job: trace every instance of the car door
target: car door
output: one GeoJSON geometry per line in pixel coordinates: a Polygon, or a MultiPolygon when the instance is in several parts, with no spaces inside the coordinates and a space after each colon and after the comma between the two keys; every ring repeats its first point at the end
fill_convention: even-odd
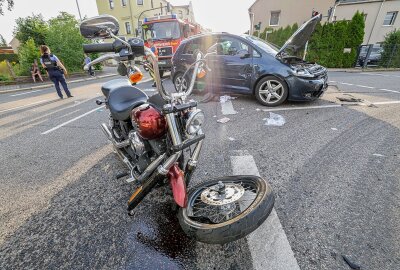
{"type": "Polygon", "coordinates": [[[239,92],[249,92],[250,90],[253,68],[253,61],[252,48],[245,42],[238,38],[231,36],[226,36],[222,35],[217,38],[215,44],[208,51],[212,50],[217,53],[209,57],[215,72],[216,80],[225,90],[227,89],[239,92]]]}

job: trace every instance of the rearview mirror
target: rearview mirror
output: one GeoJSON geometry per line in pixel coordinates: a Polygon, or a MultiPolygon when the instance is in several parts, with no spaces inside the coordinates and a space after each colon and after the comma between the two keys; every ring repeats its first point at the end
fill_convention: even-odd
{"type": "Polygon", "coordinates": [[[116,18],[112,16],[108,15],[101,15],[82,21],[80,27],[80,31],[82,36],[89,39],[96,38],[101,38],[103,39],[111,37],[110,33],[117,35],[119,30],[119,24],[116,18]]]}
{"type": "Polygon", "coordinates": [[[237,54],[240,58],[241,59],[249,58],[250,57],[250,53],[249,52],[245,50],[242,50],[237,53],[237,54]]]}

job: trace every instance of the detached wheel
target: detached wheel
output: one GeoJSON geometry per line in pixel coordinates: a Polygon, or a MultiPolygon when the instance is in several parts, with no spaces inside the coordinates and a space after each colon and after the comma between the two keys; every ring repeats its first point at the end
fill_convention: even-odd
{"type": "Polygon", "coordinates": [[[187,208],[180,208],[178,216],[180,224],[187,235],[201,242],[212,244],[224,244],[244,237],[259,227],[269,215],[273,207],[275,199],[271,186],[266,181],[259,177],[255,176],[227,176],[206,182],[194,187],[188,196],[188,204],[187,208]]]}
{"type": "Polygon", "coordinates": [[[180,92],[180,88],[183,83],[183,86],[182,91],[184,92],[188,89],[189,85],[188,81],[186,77],[183,77],[183,73],[180,73],[176,74],[173,81],[175,88],[176,92],[180,92]]]}
{"type": "Polygon", "coordinates": [[[283,103],[287,99],[288,93],[288,87],[286,83],[280,79],[276,77],[272,76],[267,76],[262,78],[256,86],[255,95],[257,99],[262,105],[267,106],[277,106],[283,103]]]}

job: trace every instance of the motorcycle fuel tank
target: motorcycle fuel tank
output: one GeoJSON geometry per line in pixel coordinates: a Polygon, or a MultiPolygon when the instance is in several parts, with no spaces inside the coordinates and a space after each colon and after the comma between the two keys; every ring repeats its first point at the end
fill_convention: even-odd
{"type": "Polygon", "coordinates": [[[148,140],[152,140],[157,139],[161,137],[166,133],[167,129],[167,124],[164,116],[160,113],[161,112],[149,104],[144,104],[132,110],[132,117],[133,125],[137,125],[138,129],[138,134],[144,139],[148,140]]]}

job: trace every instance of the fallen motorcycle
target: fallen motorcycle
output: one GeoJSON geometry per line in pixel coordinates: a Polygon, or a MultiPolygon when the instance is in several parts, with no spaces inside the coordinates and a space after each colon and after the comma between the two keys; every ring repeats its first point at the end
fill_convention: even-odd
{"type": "Polygon", "coordinates": [[[119,176],[128,176],[127,182],[134,185],[135,190],[128,201],[128,213],[132,215],[136,206],[155,188],[170,183],[174,200],[179,207],[178,217],[181,227],[187,235],[205,243],[222,244],[242,238],[258,228],[271,212],[275,198],[270,185],[259,176],[229,176],[203,181],[186,192],[194,171],[198,165],[198,160],[205,137],[202,128],[205,118],[204,114],[197,106],[197,102],[189,99],[197,76],[209,72],[205,56],[199,51],[194,54],[196,61],[187,69],[187,74],[191,74],[190,86],[184,91],[170,93],[164,89],[159,72],[157,58],[144,44],[143,40],[136,38],[126,40],[117,36],[119,27],[116,19],[108,15],[101,15],[82,22],[80,28],[82,35],[87,38],[112,38],[115,42],[86,44],[83,46],[85,53],[105,53],[85,66],[85,70],[94,64],[112,59],[118,62],[118,73],[129,78],[112,80],[104,84],[101,89],[106,99],[96,101],[98,105],[105,105],[109,112],[109,122],[101,125],[103,131],[113,146],[116,153],[128,169],[127,173],[119,176]],[[149,97],[135,85],[143,76],[134,63],[140,56],[146,56],[150,63],[143,63],[154,75],[158,94],[149,97]]]}

